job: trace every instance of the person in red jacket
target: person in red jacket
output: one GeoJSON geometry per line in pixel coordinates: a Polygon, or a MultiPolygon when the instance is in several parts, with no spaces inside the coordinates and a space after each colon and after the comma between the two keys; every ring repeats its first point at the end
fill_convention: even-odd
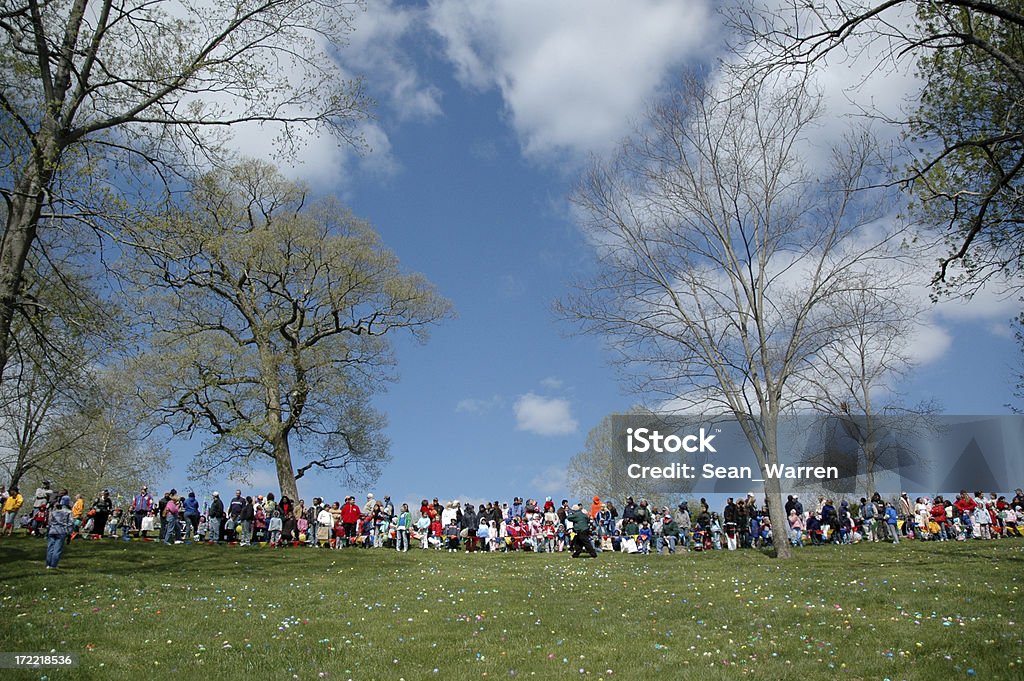
{"type": "Polygon", "coordinates": [[[930,514],[931,520],[935,522],[939,527],[939,541],[947,541],[948,537],[947,527],[948,521],[945,509],[945,504],[941,496],[937,496],[930,510],[930,514]]]}
{"type": "Polygon", "coordinates": [[[357,527],[361,514],[361,510],[355,502],[353,496],[347,496],[344,504],[341,509],[341,518],[346,545],[351,544],[356,536],[357,527]]]}
{"type": "Polygon", "coordinates": [[[440,549],[441,547],[441,541],[444,531],[441,521],[440,516],[434,515],[431,520],[429,528],[430,536],[432,538],[438,538],[438,542],[435,544],[435,548],[440,549]]]}
{"type": "Polygon", "coordinates": [[[965,490],[960,490],[962,491],[953,505],[957,508],[961,515],[973,513],[977,505],[965,490]]]}

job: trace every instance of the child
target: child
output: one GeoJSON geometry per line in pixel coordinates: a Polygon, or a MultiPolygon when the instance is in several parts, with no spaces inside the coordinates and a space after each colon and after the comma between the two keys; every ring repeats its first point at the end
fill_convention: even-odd
{"type": "Polygon", "coordinates": [[[489,522],[488,533],[488,538],[487,540],[489,549],[492,553],[498,551],[499,547],[499,531],[498,524],[493,520],[489,522]]]}
{"type": "Polygon", "coordinates": [[[403,503],[400,514],[395,522],[395,533],[396,541],[395,545],[396,551],[403,552],[407,552],[409,548],[409,535],[412,525],[412,517],[407,504],[403,503]]]}
{"type": "Polygon", "coordinates": [[[132,516],[128,513],[124,513],[122,509],[115,509],[114,515],[117,520],[117,527],[120,532],[122,541],[130,541],[130,532],[134,525],[132,516]]]}
{"type": "Polygon", "coordinates": [[[148,514],[142,518],[141,527],[141,532],[144,540],[149,540],[145,533],[155,531],[156,517],[157,513],[157,509],[153,509],[148,512],[148,514]]]}
{"type": "Polygon", "coordinates": [[[987,509],[983,503],[978,503],[974,512],[973,523],[976,529],[975,539],[991,539],[990,530],[991,519],[987,509]]]}
{"type": "Polygon", "coordinates": [[[280,543],[283,530],[283,521],[278,510],[275,508],[269,523],[270,546],[277,547],[280,543]]]}
{"type": "Polygon", "coordinates": [[[637,544],[639,549],[639,552],[645,555],[649,554],[650,550],[650,544],[653,534],[649,523],[645,520],[641,525],[638,532],[637,544]]]}
{"type": "Polygon", "coordinates": [[[1007,507],[1004,512],[1003,518],[1006,537],[1019,536],[1017,524],[1018,522],[1018,514],[1014,507],[1007,507]]]}
{"type": "Polygon", "coordinates": [[[792,509],[789,514],[790,534],[790,541],[793,546],[802,546],[802,534],[804,527],[804,523],[798,514],[797,514],[795,509],[792,509]]]}
{"type": "Polygon", "coordinates": [[[266,540],[265,535],[267,524],[266,514],[261,504],[255,507],[253,525],[254,531],[253,542],[258,544],[266,540]]]}
{"type": "Polygon", "coordinates": [[[198,523],[196,532],[197,536],[197,541],[204,542],[209,532],[209,523],[208,519],[205,515],[201,515],[198,523]]]}
{"type": "Polygon", "coordinates": [[[444,529],[444,535],[447,539],[447,544],[448,552],[457,552],[459,549],[459,536],[460,532],[456,518],[452,518],[449,525],[444,529]]]}
{"type": "Polygon", "coordinates": [[[441,549],[442,539],[444,533],[444,529],[441,522],[440,515],[435,512],[434,516],[430,520],[429,530],[431,543],[435,548],[439,550],[441,549]]]}
{"type": "Polygon", "coordinates": [[[892,540],[892,544],[899,544],[898,513],[891,502],[886,504],[886,508],[884,514],[887,531],[892,540]]]}
{"type": "Polygon", "coordinates": [[[712,514],[711,528],[710,528],[713,547],[714,550],[721,550],[721,527],[717,513],[712,514]]]}
{"type": "Polygon", "coordinates": [[[490,532],[490,528],[487,519],[481,519],[480,523],[475,533],[482,551],[490,551],[491,549],[489,544],[490,532]]]}
{"type": "MultiPolygon", "coordinates": [[[[429,545],[429,541],[431,520],[428,513],[425,510],[421,509],[420,516],[416,523],[416,528],[421,544],[421,549],[427,549],[429,545]]],[[[426,504],[425,499],[423,504],[426,504]]]]}
{"type": "Polygon", "coordinates": [[[297,532],[297,522],[292,512],[285,511],[282,517],[282,521],[281,542],[290,543],[296,540],[297,532]]]}

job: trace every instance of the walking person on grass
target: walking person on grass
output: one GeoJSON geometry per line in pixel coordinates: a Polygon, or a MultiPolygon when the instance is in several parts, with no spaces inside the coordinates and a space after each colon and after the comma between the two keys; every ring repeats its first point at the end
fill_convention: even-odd
{"type": "Polygon", "coordinates": [[[46,569],[56,569],[62,557],[67,540],[73,529],[73,522],[70,510],[71,503],[69,496],[63,496],[58,502],[57,507],[50,515],[47,533],[48,541],[46,557],[46,569]]]}

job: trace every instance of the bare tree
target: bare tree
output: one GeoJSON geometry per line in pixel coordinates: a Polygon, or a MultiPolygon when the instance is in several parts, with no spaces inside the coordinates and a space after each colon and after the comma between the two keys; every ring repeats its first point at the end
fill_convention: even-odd
{"type": "MultiPolygon", "coordinates": [[[[893,437],[903,440],[926,429],[929,419],[937,413],[938,407],[933,401],[909,406],[901,398],[896,386],[916,367],[910,347],[925,310],[924,305],[916,301],[909,289],[895,280],[890,290],[878,290],[865,280],[862,285],[831,297],[826,303],[830,315],[846,322],[837,326],[835,343],[824,348],[810,370],[796,378],[797,390],[817,411],[827,416],[832,424],[842,423],[844,435],[859,444],[854,462],[869,497],[876,490],[876,473],[907,468],[914,455],[908,451],[895,449],[901,446],[893,437]]],[[[844,482],[851,484],[857,480],[850,478],[844,482]]]]}
{"type": "Polygon", "coordinates": [[[311,0],[243,0],[228,3],[185,0],[52,0],[0,0],[0,195],[4,197],[3,230],[0,242],[0,372],[8,362],[13,319],[20,304],[26,265],[39,236],[59,222],[78,221],[103,231],[125,218],[125,205],[153,193],[148,178],[172,184],[181,167],[194,167],[198,157],[215,155],[227,127],[241,123],[276,124],[284,148],[296,142],[298,129],[321,131],[345,142],[357,142],[352,123],[365,115],[366,103],[358,81],[347,81],[330,55],[330,46],[344,43],[357,2],[311,0]]]}
{"type": "MultiPolygon", "coordinates": [[[[833,151],[812,148],[807,134],[821,115],[820,101],[800,78],[765,80],[739,88],[690,75],[663,101],[652,107],[639,134],[625,144],[613,163],[595,163],[573,196],[584,228],[596,250],[596,271],[560,308],[589,332],[605,335],[636,388],[650,396],[660,396],[681,411],[733,416],[738,420],[760,466],[774,527],[786,527],[780,481],[765,474],[766,464],[778,464],[778,424],[780,416],[802,399],[792,391],[795,378],[809,371],[825,350],[839,342],[849,321],[835,316],[829,302],[854,289],[869,295],[890,286],[884,263],[898,247],[898,236],[878,228],[878,201],[863,190],[873,182],[874,147],[866,136],[853,136],[833,151]]],[[[775,542],[779,557],[790,555],[785,541],[775,542]]]]}
{"type": "MultiPolygon", "coordinates": [[[[567,466],[567,482],[569,491],[581,498],[599,497],[623,502],[627,497],[646,498],[655,508],[668,504],[669,495],[648,481],[631,479],[626,476],[625,466],[626,462],[622,455],[622,447],[616,444],[615,439],[623,434],[616,431],[614,424],[615,414],[603,418],[588,434],[584,449],[573,456],[567,466]]],[[[662,420],[655,415],[649,415],[653,424],[660,424],[662,420]]],[[[650,413],[637,410],[629,415],[635,417],[650,413]]],[[[689,491],[688,489],[673,490],[681,493],[689,491]]]]}
{"type": "Polygon", "coordinates": [[[198,179],[183,205],[147,229],[140,248],[125,266],[126,275],[137,284],[140,321],[152,331],[149,351],[135,367],[150,405],[177,432],[209,432],[212,436],[193,467],[200,476],[222,468],[243,476],[258,461],[274,463],[282,493],[296,499],[296,479],[315,467],[355,478],[375,479],[387,455],[387,442],[380,432],[384,422],[369,400],[390,378],[394,361],[389,338],[404,331],[424,341],[429,326],[449,316],[450,306],[421,275],[403,273],[395,256],[385,248],[371,227],[331,200],[308,202],[305,188],[285,180],[272,165],[247,161],[226,172],[215,172],[198,179]]]}
{"type": "MultiPolygon", "coordinates": [[[[116,306],[103,306],[88,276],[76,270],[72,263],[51,259],[33,262],[24,297],[24,304],[13,328],[11,360],[6,367],[6,379],[0,385],[0,464],[14,486],[24,476],[40,478],[53,474],[63,461],[91,431],[93,423],[76,418],[94,398],[101,370],[100,357],[117,355],[108,348],[120,345],[125,336],[116,306]]],[[[55,255],[61,250],[55,247],[49,254],[55,255]]]]}

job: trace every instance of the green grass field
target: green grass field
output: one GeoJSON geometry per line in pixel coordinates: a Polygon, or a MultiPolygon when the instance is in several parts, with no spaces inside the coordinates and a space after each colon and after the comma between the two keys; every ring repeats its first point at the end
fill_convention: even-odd
{"type": "Polygon", "coordinates": [[[791,561],[778,561],[753,551],[653,556],[600,555],[597,560],[573,559],[567,554],[455,554],[421,551],[276,549],[81,541],[70,546],[58,572],[43,570],[44,541],[18,537],[0,541],[0,652],[76,652],[82,656],[78,669],[0,672],[0,678],[49,679],[332,679],[379,680],[540,678],[687,679],[1009,679],[1024,679],[1024,614],[1021,610],[1024,540],[977,543],[913,543],[804,548],[791,561]]]}

